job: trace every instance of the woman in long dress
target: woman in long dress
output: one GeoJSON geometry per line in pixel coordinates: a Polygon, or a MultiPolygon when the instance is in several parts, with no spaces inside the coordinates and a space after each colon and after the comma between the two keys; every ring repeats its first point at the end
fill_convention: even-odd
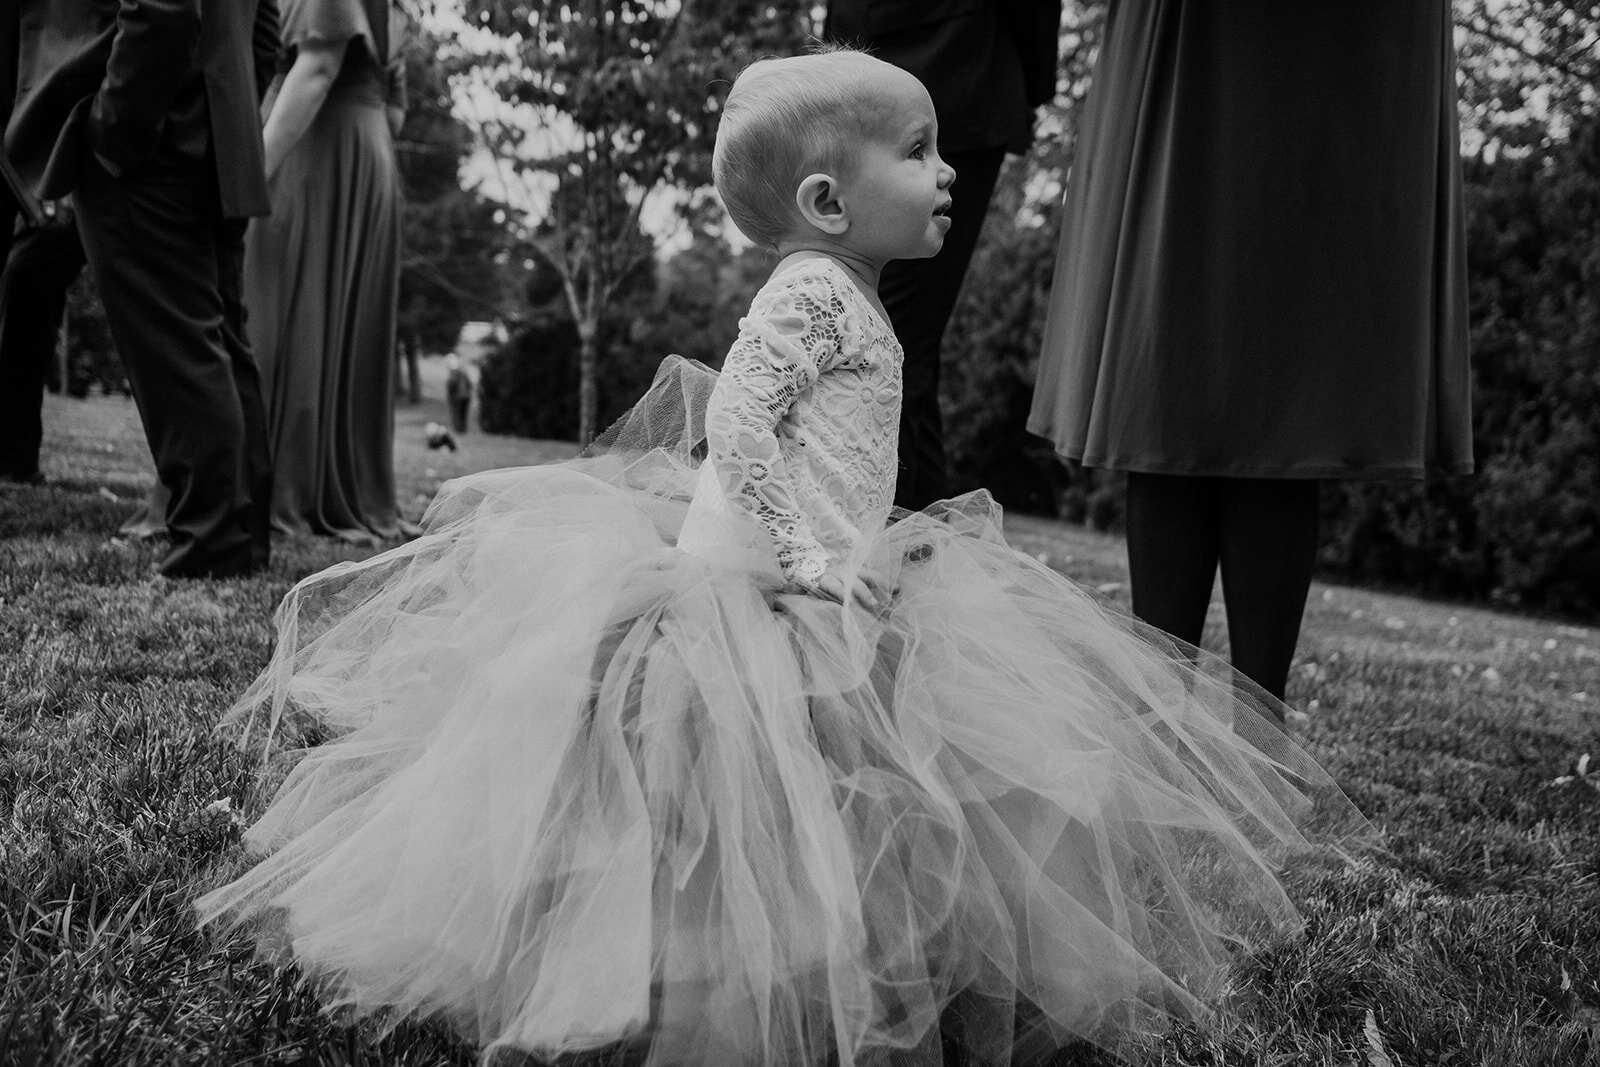
{"type": "Polygon", "coordinates": [[[1214,578],[1221,564],[1234,666],[1282,698],[1317,550],[1320,479],[1352,477],[1411,478],[1472,470],[1464,245],[1451,9],[1446,0],[1397,4],[1195,3],[1178,0],[1112,0],[1066,200],[1061,244],[1029,430],[1052,440],[1059,455],[1093,468],[1128,471],[1127,524],[1134,610],[1141,618],[1190,643],[1199,643],[1214,578]]]}
{"type": "Polygon", "coordinates": [[[292,63],[269,103],[264,134],[273,213],[253,225],[246,245],[245,288],[251,335],[264,376],[276,469],[272,513],[274,528],[366,541],[391,538],[401,533],[392,460],[395,326],[398,292],[401,196],[393,139],[404,113],[402,44],[405,22],[389,0],[287,0],[282,9],[284,43],[292,63]]]}

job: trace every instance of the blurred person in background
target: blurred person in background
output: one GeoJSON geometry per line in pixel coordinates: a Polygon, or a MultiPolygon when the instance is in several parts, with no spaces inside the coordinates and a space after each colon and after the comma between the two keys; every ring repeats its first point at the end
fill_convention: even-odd
{"type": "Polygon", "coordinates": [[[449,410],[452,430],[456,433],[467,433],[474,386],[472,375],[458,355],[452,352],[446,356],[447,375],[446,388],[446,397],[449,410]]]}

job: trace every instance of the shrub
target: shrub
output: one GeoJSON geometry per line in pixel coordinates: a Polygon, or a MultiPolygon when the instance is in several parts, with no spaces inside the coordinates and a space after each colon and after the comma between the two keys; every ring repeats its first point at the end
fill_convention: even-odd
{"type": "Polygon", "coordinates": [[[1346,578],[1394,583],[1444,595],[1469,597],[1592,617],[1600,613],[1600,397],[1600,115],[1592,114],[1576,128],[1571,139],[1524,158],[1468,161],[1467,178],[1476,476],[1432,481],[1426,485],[1343,483],[1330,488],[1325,505],[1324,567],[1346,578]]]}
{"type": "MultiPolygon", "coordinates": [[[[600,329],[598,426],[603,428],[622,415],[645,392],[663,358],[674,353],[717,367],[737,334],[737,323],[770,268],[769,256],[755,249],[736,254],[722,240],[704,234],[636,287],[624,294],[600,329]]],[[[576,327],[553,288],[507,344],[484,361],[480,385],[481,425],[490,432],[570,440],[576,439],[579,342],[576,327]]]]}
{"type": "Polygon", "coordinates": [[[85,269],[68,289],[66,308],[66,380],[53,382],[53,386],[75,397],[86,397],[96,390],[106,394],[130,394],[125,370],[110,333],[103,309],[89,272],[85,269]]]}
{"type": "MultiPolygon", "coordinates": [[[[483,359],[480,383],[480,422],[484,431],[538,438],[576,440],[578,431],[578,380],[579,338],[572,319],[556,311],[544,308],[527,319],[508,341],[483,359]]],[[[629,342],[627,323],[619,317],[602,324],[600,337],[598,426],[604,427],[625,412],[649,384],[664,352],[652,355],[629,342]]]]}

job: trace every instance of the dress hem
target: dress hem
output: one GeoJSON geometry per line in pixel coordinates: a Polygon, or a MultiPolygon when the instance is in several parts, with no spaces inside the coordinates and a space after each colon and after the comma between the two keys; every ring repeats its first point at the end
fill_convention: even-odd
{"type": "Polygon", "coordinates": [[[1091,456],[1057,447],[1053,450],[1058,458],[1078,463],[1085,467],[1134,473],[1168,474],[1205,477],[1270,478],[1298,479],[1335,478],[1386,480],[1422,480],[1429,477],[1470,475],[1475,472],[1472,462],[1421,467],[1388,465],[1363,467],[1335,464],[1254,466],[1238,465],[1225,468],[1120,457],[1091,456]]]}

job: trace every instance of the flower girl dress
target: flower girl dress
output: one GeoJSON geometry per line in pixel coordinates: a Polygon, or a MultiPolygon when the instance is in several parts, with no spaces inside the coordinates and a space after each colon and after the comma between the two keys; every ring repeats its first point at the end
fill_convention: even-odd
{"type": "Polygon", "coordinates": [[[780,269],[759,294],[720,375],[672,358],[636,409],[578,460],[489,472],[448,483],[430,509],[421,540],[305,579],[282,603],[277,652],[239,709],[311,740],[246,841],[264,859],[199,902],[203,921],[248,922],[264,942],[280,941],[333,1002],[390,1019],[439,1012],[487,1049],[513,1047],[547,1058],[621,1043],[650,1066],[940,1064],[940,1017],[958,1017],[970,1063],[1006,1063],[1020,1044],[1116,1039],[1201,1012],[1235,946],[1297,919],[1275,871],[1290,856],[1363,825],[1328,775],[1263,717],[1263,701],[1218,666],[1118,613],[1002,540],[999,508],[981,491],[890,522],[901,356],[892,332],[839,265],[813,258],[780,269]],[[826,568],[872,570],[897,592],[877,613],[798,592],[826,568]]]}

